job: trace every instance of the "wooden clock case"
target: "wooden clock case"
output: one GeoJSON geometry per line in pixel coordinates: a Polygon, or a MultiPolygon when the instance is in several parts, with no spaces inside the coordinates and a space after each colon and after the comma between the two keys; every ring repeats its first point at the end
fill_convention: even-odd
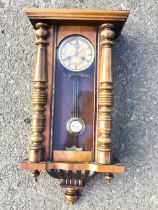
{"type": "MultiPolygon", "coordinates": [[[[61,180],[61,187],[66,188],[65,199],[69,202],[74,203],[77,199],[79,194],[78,190],[84,187],[84,181],[95,176],[97,172],[105,173],[105,178],[111,180],[113,176],[112,173],[117,173],[124,172],[125,168],[121,163],[113,158],[112,149],[110,145],[112,140],[110,136],[111,130],[111,112],[113,93],[112,95],[113,83],[112,54],[112,46],[115,40],[120,34],[130,11],[89,10],[73,9],[47,9],[31,8],[25,11],[32,24],[35,29],[37,51],[36,60],[33,76],[33,83],[32,98],[33,110],[31,126],[32,134],[29,138],[30,142],[28,150],[28,159],[19,163],[19,168],[32,170],[32,174],[36,180],[40,170],[47,170],[50,176],[61,180]],[[84,136],[86,144],[83,151],[65,151],[62,145],[65,145],[64,138],[64,134],[58,128],[62,126],[65,115],[60,113],[67,113],[71,104],[70,100],[66,100],[70,97],[71,87],[66,85],[66,79],[62,81],[58,72],[57,50],[60,43],[65,38],[75,34],[86,37],[93,45],[95,52],[95,59],[91,68],[93,72],[89,80],[84,80],[80,83],[82,88],[81,95],[84,109],[80,112],[86,121],[90,126],[90,133],[84,136]],[[58,125],[54,131],[55,122],[58,125]]],[[[83,142],[82,134],[78,142],[83,142]]],[[[67,139],[71,142],[70,138],[67,139]]]]}

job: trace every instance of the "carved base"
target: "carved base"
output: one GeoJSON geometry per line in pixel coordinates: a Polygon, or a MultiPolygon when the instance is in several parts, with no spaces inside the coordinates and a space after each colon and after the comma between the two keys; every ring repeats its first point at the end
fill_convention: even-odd
{"type": "Polygon", "coordinates": [[[85,180],[88,180],[96,176],[96,172],[92,171],[84,170],[75,171],[65,170],[48,170],[47,172],[51,177],[56,178],[61,180],[60,184],[60,188],[61,187],[65,189],[66,189],[64,197],[66,201],[72,204],[73,204],[78,200],[79,196],[80,195],[79,190],[84,188],[85,184],[85,180]]]}
{"type": "Polygon", "coordinates": [[[105,179],[109,182],[111,181],[113,177],[113,173],[120,173],[125,171],[125,168],[118,160],[114,159],[112,165],[95,163],[76,163],[70,162],[72,163],[58,162],[49,162],[33,163],[26,161],[20,163],[18,167],[21,169],[25,169],[36,170],[32,172],[32,177],[34,177],[36,182],[38,175],[39,177],[39,171],[43,170],[47,170],[48,174],[52,177],[60,180],[60,187],[64,188],[66,190],[64,196],[66,201],[73,204],[74,203],[78,200],[80,193],[79,195],[79,190],[84,188],[85,184],[85,181],[89,180],[96,176],[97,172],[105,173],[105,179]]]}

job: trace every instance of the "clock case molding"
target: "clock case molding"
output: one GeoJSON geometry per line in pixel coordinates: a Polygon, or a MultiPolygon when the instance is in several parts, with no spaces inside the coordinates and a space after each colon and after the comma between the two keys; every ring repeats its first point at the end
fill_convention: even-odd
{"type": "Polygon", "coordinates": [[[21,169],[27,169],[32,170],[32,175],[36,181],[40,170],[47,170],[48,174],[53,177],[61,180],[60,186],[66,189],[65,198],[68,202],[73,203],[78,199],[79,194],[78,190],[84,187],[85,181],[95,176],[97,172],[105,173],[105,178],[110,181],[113,177],[113,173],[120,173],[125,171],[125,167],[117,160],[113,158],[111,143],[111,123],[113,78],[112,59],[112,46],[117,38],[120,34],[130,12],[126,10],[115,11],[113,10],[93,10],[71,9],[50,9],[30,8],[25,10],[27,15],[35,29],[35,33],[36,39],[35,43],[37,48],[35,66],[33,74],[32,102],[33,110],[31,126],[32,134],[29,138],[30,142],[28,149],[28,159],[25,160],[19,163],[18,167],[21,169]],[[95,50],[97,51],[97,65],[95,70],[97,75],[96,90],[95,94],[96,98],[95,111],[96,116],[95,120],[94,143],[93,159],[90,155],[87,160],[87,153],[77,152],[77,156],[74,156],[74,151],[52,151],[52,146],[53,142],[52,137],[52,128],[51,130],[54,108],[55,90],[54,90],[56,62],[56,48],[57,30],[60,25],[63,31],[59,35],[62,41],[63,34],[69,35],[69,30],[71,35],[71,29],[80,31],[80,34],[84,35],[84,32],[88,38],[93,40],[93,33],[97,38],[97,45],[95,50]],[[63,157],[60,159],[53,158],[53,152],[56,152],[56,157],[63,157]]]}

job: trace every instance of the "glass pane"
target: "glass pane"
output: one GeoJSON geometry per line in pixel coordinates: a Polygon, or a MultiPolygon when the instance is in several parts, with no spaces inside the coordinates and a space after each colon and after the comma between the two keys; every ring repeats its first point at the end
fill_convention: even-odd
{"type": "Polygon", "coordinates": [[[66,37],[62,42],[61,42],[57,50],[56,70],[55,83],[55,100],[54,119],[53,142],[53,150],[62,150],[85,151],[92,151],[93,147],[94,120],[95,86],[95,74],[94,76],[95,62],[94,49],[91,43],[84,37],[77,35],[66,37]]]}

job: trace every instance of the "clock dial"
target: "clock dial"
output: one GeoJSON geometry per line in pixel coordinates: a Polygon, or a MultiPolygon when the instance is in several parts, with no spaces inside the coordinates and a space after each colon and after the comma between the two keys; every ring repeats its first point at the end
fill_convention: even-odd
{"type": "Polygon", "coordinates": [[[63,40],[59,46],[58,56],[59,60],[64,67],[70,71],[79,72],[79,71],[83,71],[89,68],[93,62],[94,58],[94,49],[91,43],[85,38],[81,36],[77,35],[73,35],[63,40]]]}

